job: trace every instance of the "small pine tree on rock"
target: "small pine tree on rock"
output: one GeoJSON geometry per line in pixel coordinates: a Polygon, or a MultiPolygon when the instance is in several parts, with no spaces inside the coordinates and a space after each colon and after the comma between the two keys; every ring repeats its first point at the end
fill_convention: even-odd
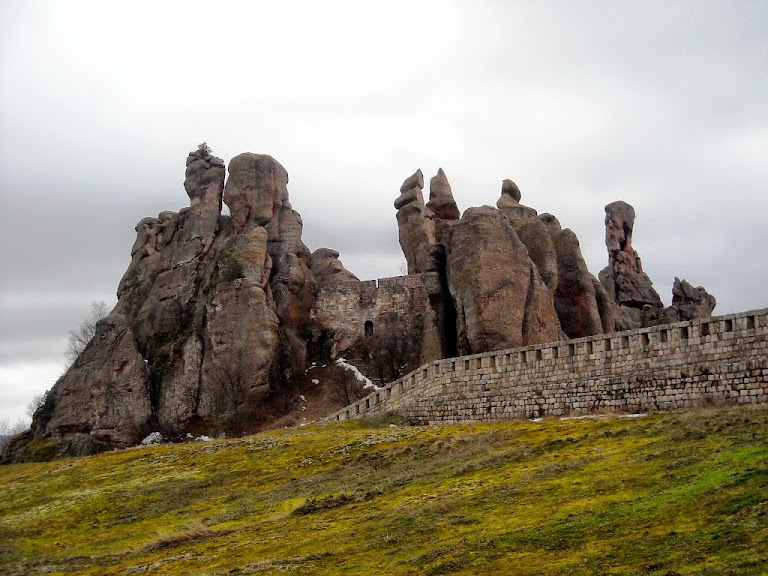
{"type": "Polygon", "coordinates": [[[210,155],[212,151],[210,147],[206,142],[202,142],[202,143],[198,145],[198,151],[202,153],[200,154],[204,157],[210,155]]]}

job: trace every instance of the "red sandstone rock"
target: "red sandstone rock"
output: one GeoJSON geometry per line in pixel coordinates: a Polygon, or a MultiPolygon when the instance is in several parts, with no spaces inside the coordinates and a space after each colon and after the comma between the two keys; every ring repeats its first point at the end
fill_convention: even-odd
{"type": "Polygon", "coordinates": [[[603,333],[603,327],[591,275],[588,270],[580,249],[578,239],[573,231],[566,228],[555,236],[554,243],[557,256],[558,275],[555,296],[555,307],[563,330],[569,338],[576,338],[603,333]]]}
{"type": "Polygon", "coordinates": [[[406,179],[401,187],[401,195],[395,200],[395,207],[398,211],[397,216],[399,239],[400,244],[406,259],[409,274],[415,274],[427,271],[431,246],[435,243],[434,226],[431,213],[425,206],[422,193],[423,183],[422,171],[418,170],[413,175],[406,179]]]}
{"type": "Polygon", "coordinates": [[[458,353],[465,354],[558,340],[559,324],[551,297],[528,253],[509,222],[498,210],[486,206],[467,209],[460,221],[450,229],[446,240],[447,256],[447,281],[457,314],[458,353]]]}
{"type": "Polygon", "coordinates": [[[313,273],[317,280],[322,282],[329,281],[360,281],[357,277],[345,268],[339,259],[339,252],[335,250],[327,248],[320,248],[311,253],[311,268],[313,273]]]}
{"type": "Polygon", "coordinates": [[[538,215],[535,209],[520,204],[521,194],[519,188],[512,180],[507,179],[502,182],[502,190],[500,198],[497,202],[497,206],[510,220],[516,230],[526,221],[533,219],[538,215]]]}

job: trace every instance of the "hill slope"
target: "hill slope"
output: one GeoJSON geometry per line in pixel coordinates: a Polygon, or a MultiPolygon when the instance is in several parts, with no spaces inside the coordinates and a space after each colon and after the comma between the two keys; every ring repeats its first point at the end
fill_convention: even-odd
{"type": "Polygon", "coordinates": [[[81,459],[0,467],[0,533],[0,564],[8,574],[505,574],[764,574],[768,567],[768,414],[764,407],[744,407],[642,417],[393,428],[387,421],[363,421],[267,432],[241,439],[137,448],[81,459]]]}

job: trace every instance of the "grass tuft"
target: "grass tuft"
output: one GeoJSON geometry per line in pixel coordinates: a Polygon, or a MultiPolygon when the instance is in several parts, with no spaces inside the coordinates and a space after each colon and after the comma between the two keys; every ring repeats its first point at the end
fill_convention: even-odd
{"type": "Polygon", "coordinates": [[[200,521],[192,521],[181,530],[172,532],[158,531],[157,536],[150,542],[145,545],[143,549],[146,552],[156,551],[160,549],[176,547],[182,544],[188,543],[208,538],[212,536],[213,532],[200,521]]]}

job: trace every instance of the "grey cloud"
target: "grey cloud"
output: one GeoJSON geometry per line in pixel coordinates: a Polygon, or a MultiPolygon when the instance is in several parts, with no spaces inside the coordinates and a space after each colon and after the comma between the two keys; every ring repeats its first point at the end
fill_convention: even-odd
{"type": "Polygon", "coordinates": [[[346,267],[364,279],[397,274],[401,261],[393,201],[403,180],[419,167],[428,177],[444,167],[460,208],[495,203],[504,177],[519,183],[525,204],[554,214],[577,233],[591,272],[596,273],[607,263],[603,237],[603,205],[621,198],[637,208],[636,247],[660,294],[667,302],[675,273],[706,287],[718,297],[718,313],[765,306],[768,263],[763,255],[768,133],[768,6],[763,2],[636,2],[394,3],[374,14],[368,5],[301,7],[319,22],[291,19],[293,8],[245,4],[199,11],[168,2],[158,6],[150,22],[127,8],[109,4],[7,3],[0,8],[0,154],[4,160],[0,176],[0,369],[14,359],[53,358],[55,344],[85,316],[91,300],[114,296],[141,218],[188,204],[182,185],[186,152],[205,139],[226,162],[244,150],[271,154],[287,168],[292,205],[303,216],[307,246],[337,248],[346,267]],[[412,32],[410,43],[397,42],[405,21],[412,32]]]}

